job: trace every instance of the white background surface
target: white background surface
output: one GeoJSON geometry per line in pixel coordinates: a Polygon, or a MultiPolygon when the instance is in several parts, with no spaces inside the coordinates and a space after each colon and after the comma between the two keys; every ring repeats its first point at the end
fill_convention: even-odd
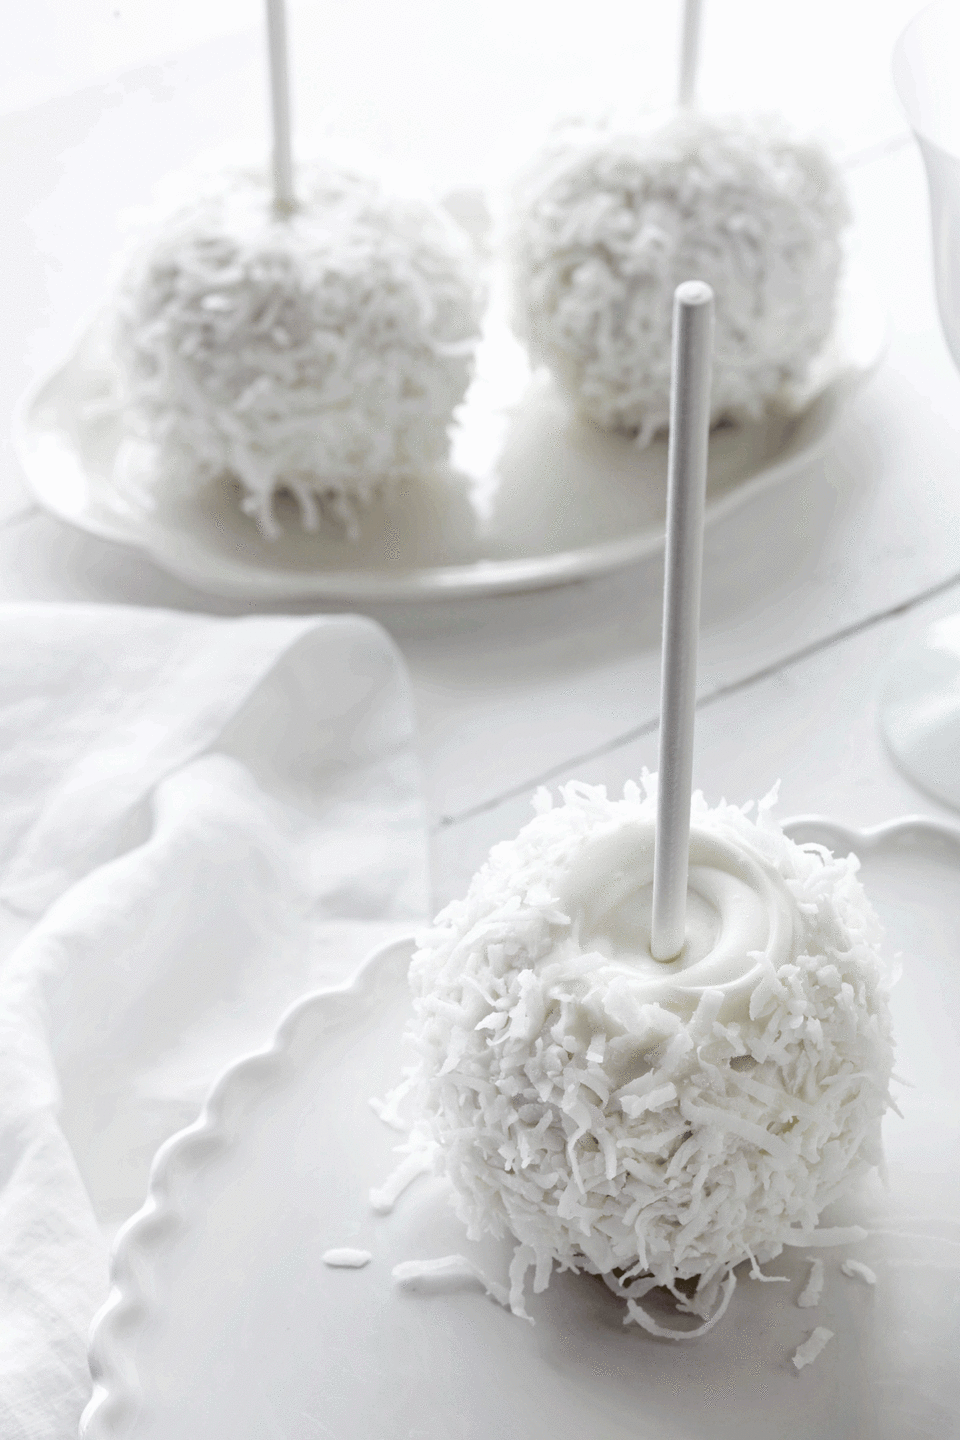
{"type": "MultiPolygon", "coordinates": [[[[860,245],[891,311],[893,340],[885,367],[851,406],[828,457],[809,466],[789,489],[761,497],[711,534],[706,559],[701,687],[704,698],[695,778],[713,796],[744,800],[784,777],[782,813],[821,808],[852,824],[939,808],[898,777],[876,737],[874,715],[884,664],[926,617],[960,608],[960,380],[946,355],[933,302],[925,182],[889,80],[889,53],[916,0],[817,0],[798,8],[750,0],[707,0],[702,89],[708,103],[782,107],[794,120],[818,126],[848,163],[860,245]]],[[[3,187],[0,406],[4,421],[27,382],[55,361],[106,290],[124,209],[145,199],[154,180],[207,146],[238,137],[265,146],[259,3],[155,4],[41,0],[6,14],[9,44],[1,48],[0,162],[3,187]]],[[[457,889],[492,840],[516,827],[538,779],[575,773],[616,785],[655,755],[661,567],[655,560],[607,579],[539,594],[414,608],[371,608],[398,640],[413,674],[434,817],[437,897],[457,889]]],[[[392,162],[418,169],[435,187],[497,179],[541,118],[604,92],[616,102],[667,99],[676,45],[678,4],[496,0],[483,6],[437,0],[402,6],[367,0],[291,4],[299,132],[317,126],[364,143],[392,162]]],[[[0,598],[89,599],[242,614],[168,579],[138,556],[73,532],[33,509],[8,447],[0,462],[0,598]]]]}
{"type": "MultiPolygon", "coordinates": [[[[851,405],[827,455],[713,529],[707,542],[696,778],[711,800],[756,798],[782,778],[781,815],[819,810],[855,827],[910,812],[945,813],[897,774],[878,737],[875,711],[885,671],[901,646],[937,616],[960,608],[960,379],[946,353],[933,303],[925,179],[889,82],[889,51],[918,0],[812,0],[800,7],[755,0],[706,0],[702,95],[711,105],[776,106],[826,136],[848,167],[860,249],[891,312],[891,345],[885,365],[851,405]]],[[[97,541],[51,519],[33,505],[8,445],[9,415],[27,384],[57,361],[106,292],[126,209],[144,201],[157,178],[227,139],[266,151],[259,0],[35,0],[4,9],[0,35],[0,150],[0,599],[114,602],[222,614],[247,611],[179,585],[134,552],[97,541]]],[[[412,675],[433,821],[435,901],[460,891],[490,845],[522,824],[536,783],[574,776],[614,786],[656,760],[661,564],[654,559],[614,576],[543,593],[416,607],[370,607],[398,642],[412,675]]],[[[596,98],[657,104],[671,93],[679,0],[417,0],[291,0],[297,134],[313,129],[361,142],[389,163],[417,171],[435,188],[498,182],[545,117],[596,98]]]]}

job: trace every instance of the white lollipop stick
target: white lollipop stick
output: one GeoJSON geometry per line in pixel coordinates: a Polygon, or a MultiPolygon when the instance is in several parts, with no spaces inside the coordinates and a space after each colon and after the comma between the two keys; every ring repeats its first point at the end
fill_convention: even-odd
{"type": "Polygon", "coordinates": [[[290,212],[295,206],[292,159],[288,54],[285,0],[267,0],[267,23],[273,141],[273,183],[275,208],[280,212],[290,212]]]}
{"type": "Polygon", "coordinates": [[[702,0],[684,0],[678,92],[678,104],[682,107],[691,107],[694,103],[699,54],[702,8],[702,0]]]}
{"type": "Polygon", "coordinates": [[[690,280],[677,287],[674,300],[672,370],[662,656],[658,794],[652,912],[651,953],[656,960],[669,961],[678,958],[685,940],[695,702],[709,421],[714,299],[710,285],[690,280]]]}

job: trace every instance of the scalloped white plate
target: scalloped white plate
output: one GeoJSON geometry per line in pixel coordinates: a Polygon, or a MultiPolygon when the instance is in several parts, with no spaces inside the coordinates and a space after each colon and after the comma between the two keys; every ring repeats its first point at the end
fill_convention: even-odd
{"type": "MultiPolygon", "coordinates": [[[[277,511],[285,532],[277,542],[263,539],[253,521],[241,514],[235,489],[225,481],[191,498],[146,499],[119,492],[111,477],[123,433],[112,365],[96,325],[64,363],[34,388],[21,407],[13,431],[18,455],[37,499],[54,515],[99,537],[135,546],[176,577],[214,595],[263,601],[302,599],[418,600],[537,588],[611,571],[657,551],[663,543],[667,449],[663,437],[642,451],[629,439],[576,420],[543,375],[531,379],[524,354],[495,307],[478,359],[478,373],[454,433],[450,472],[409,484],[392,500],[379,500],[363,517],[355,540],[330,527],[312,535],[302,532],[291,500],[282,498],[277,511]]],[[[843,290],[836,332],[790,411],[771,409],[760,423],[718,427],[711,440],[707,503],[708,523],[745,503],[754,493],[786,480],[823,448],[849,396],[877,366],[886,346],[886,317],[871,288],[855,271],[843,290]]]]}
{"type": "Polygon", "coordinates": [[[433,1295],[402,1292],[390,1278],[398,1261],[466,1252],[503,1281],[510,1247],[468,1245],[438,1181],[418,1180],[386,1218],[372,1213],[367,1192],[390,1172],[396,1135],[376,1120],[366,1098],[386,1091],[397,1077],[405,1015],[407,942],[373,955],[351,988],[306,998],[287,1015],[271,1050],[234,1065],[214,1088],[200,1121],[168,1142],[156,1160],[148,1201],[117,1238],[111,1298],[95,1323],[90,1357],[96,1386],[81,1429],[87,1440],[566,1440],[773,1440],[911,1440],[958,1435],[960,1314],[960,828],[914,819],[858,833],[820,818],[790,824],[794,837],[861,853],[866,882],[904,967],[894,995],[900,1071],[914,1083],[901,1100],[905,1118],[885,1121],[891,1187],[874,1186],[828,1219],[866,1224],[871,1236],[852,1250],[826,1251],[826,1290],[817,1310],[795,1307],[808,1270],[805,1253],[791,1250],[766,1269],[789,1277],[789,1284],[739,1283],[726,1319],[708,1336],[687,1346],[659,1341],[621,1323],[622,1306],[591,1277],[555,1276],[547,1292],[529,1302],[536,1326],[518,1321],[472,1285],[433,1295]],[[836,1334],[814,1365],[798,1374],[789,1357],[817,1324],[836,1334]],[[325,1249],[365,1247],[374,1260],[363,1270],[332,1270],[321,1262],[325,1249]],[[876,1288],[840,1275],[839,1264],[851,1252],[877,1271],[876,1288]]]}

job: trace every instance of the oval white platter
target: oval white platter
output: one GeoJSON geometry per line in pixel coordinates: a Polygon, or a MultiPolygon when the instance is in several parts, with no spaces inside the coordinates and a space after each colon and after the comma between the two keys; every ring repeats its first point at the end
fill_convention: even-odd
{"type": "Polygon", "coordinates": [[[95,1323],[90,1359],[96,1385],[81,1428],[86,1440],[603,1440],[767,1440],[786,1433],[794,1440],[901,1440],[958,1435],[956,1358],[960,1344],[960,940],[960,827],[909,819],[859,833],[814,817],[787,826],[795,838],[861,854],[865,882],[904,966],[894,996],[899,1072],[912,1082],[885,1123],[890,1189],[876,1183],[824,1220],[867,1225],[870,1238],[846,1249],[820,1251],[828,1272],[820,1306],[801,1310],[795,1303],[809,1273],[808,1253],[791,1249],[765,1269],[789,1282],[763,1285],[742,1274],[729,1312],[708,1337],[680,1346],[622,1325],[622,1305],[591,1276],[554,1276],[546,1293],[528,1301],[535,1326],[517,1320],[470,1282],[435,1295],[403,1291],[390,1277],[394,1264],[458,1252],[476,1259],[490,1277],[503,1282],[509,1257],[507,1244],[469,1245],[438,1180],[419,1179],[387,1217],[372,1212],[367,1193],[392,1170],[398,1136],[379,1121],[366,1102],[395,1083],[408,1004],[405,981],[409,942],[377,952],[350,987],[305,998],[288,1013],[270,1050],[233,1065],[215,1087],[198,1122],[167,1143],[156,1159],[148,1200],[117,1238],[111,1297],[95,1323]],[[790,1358],[816,1325],[836,1334],[813,1365],[798,1374],[790,1358]],[[330,1269],[321,1256],[335,1247],[363,1247],[374,1257],[362,1270],[330,1269]],[[850,1254],[876,1271],[875,1288],[839,1272],[850,1254]]]}
{"type": "MultiPolygon", "coordinates": [[[[56,516],[94,535],[136,547],[177,578],[215,595],[268,602],[299,599],[416,600],[538,588],[614,570],[657,551],[663,543],[667,449],[665,437],[641,451],[629,437],[605,433],[576,418],[544,375],[533,376],[497,305],[478,355],[477,375],[454,430],[450,471],[406,485],[395,497],[378,500],[363,516],[355,539],[330,526],[310,535],[301,530],[290,498],[280,500],[281,538],[269,542],[240,510],[236,490],[227,480],[191,497],[148,497],[122,493],[112,479],[123,432],[115,375],[97,324],[62,365],[37,385],[21,407],[14,430],[17,452],[37,500],[56,516]]],[[[803,393],[754,424],[718,427],[711,438],[706,520],[716,520],[767,487],[785,481],[823,448],[848,397],[877,366],[886,345],[886,319],[871,290],[854,271],[843,289],[836,332],[812,371],[803,393]]]]}

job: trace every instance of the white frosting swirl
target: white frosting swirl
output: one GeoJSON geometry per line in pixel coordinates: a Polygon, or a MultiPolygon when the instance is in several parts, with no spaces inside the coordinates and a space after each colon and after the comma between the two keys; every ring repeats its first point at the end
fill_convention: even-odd
{"type": "Polygon", "coordinates": [[[722,997],[717,1015],[726,1023],[748,1019],[750,997],[762,974],[793,958],[796,904],[778,871],[743,844],[701,827],[691,829],[686,942],[678,958],[668,962],[656,961],[650,950],[654,841],[654,822],[637,819],[623,824],[586,842],[566,869],[559,887],[558,901],[571,921],[570,933],[537,968],[550,970],[551,987],[573,983],[594,1024],[603,1023],[603,993],[612,983],[620,996],[626,987],[637,1006],[658,1005],[683,1019],[691,1018],[705,990],[719,991],[722,997]]]}

